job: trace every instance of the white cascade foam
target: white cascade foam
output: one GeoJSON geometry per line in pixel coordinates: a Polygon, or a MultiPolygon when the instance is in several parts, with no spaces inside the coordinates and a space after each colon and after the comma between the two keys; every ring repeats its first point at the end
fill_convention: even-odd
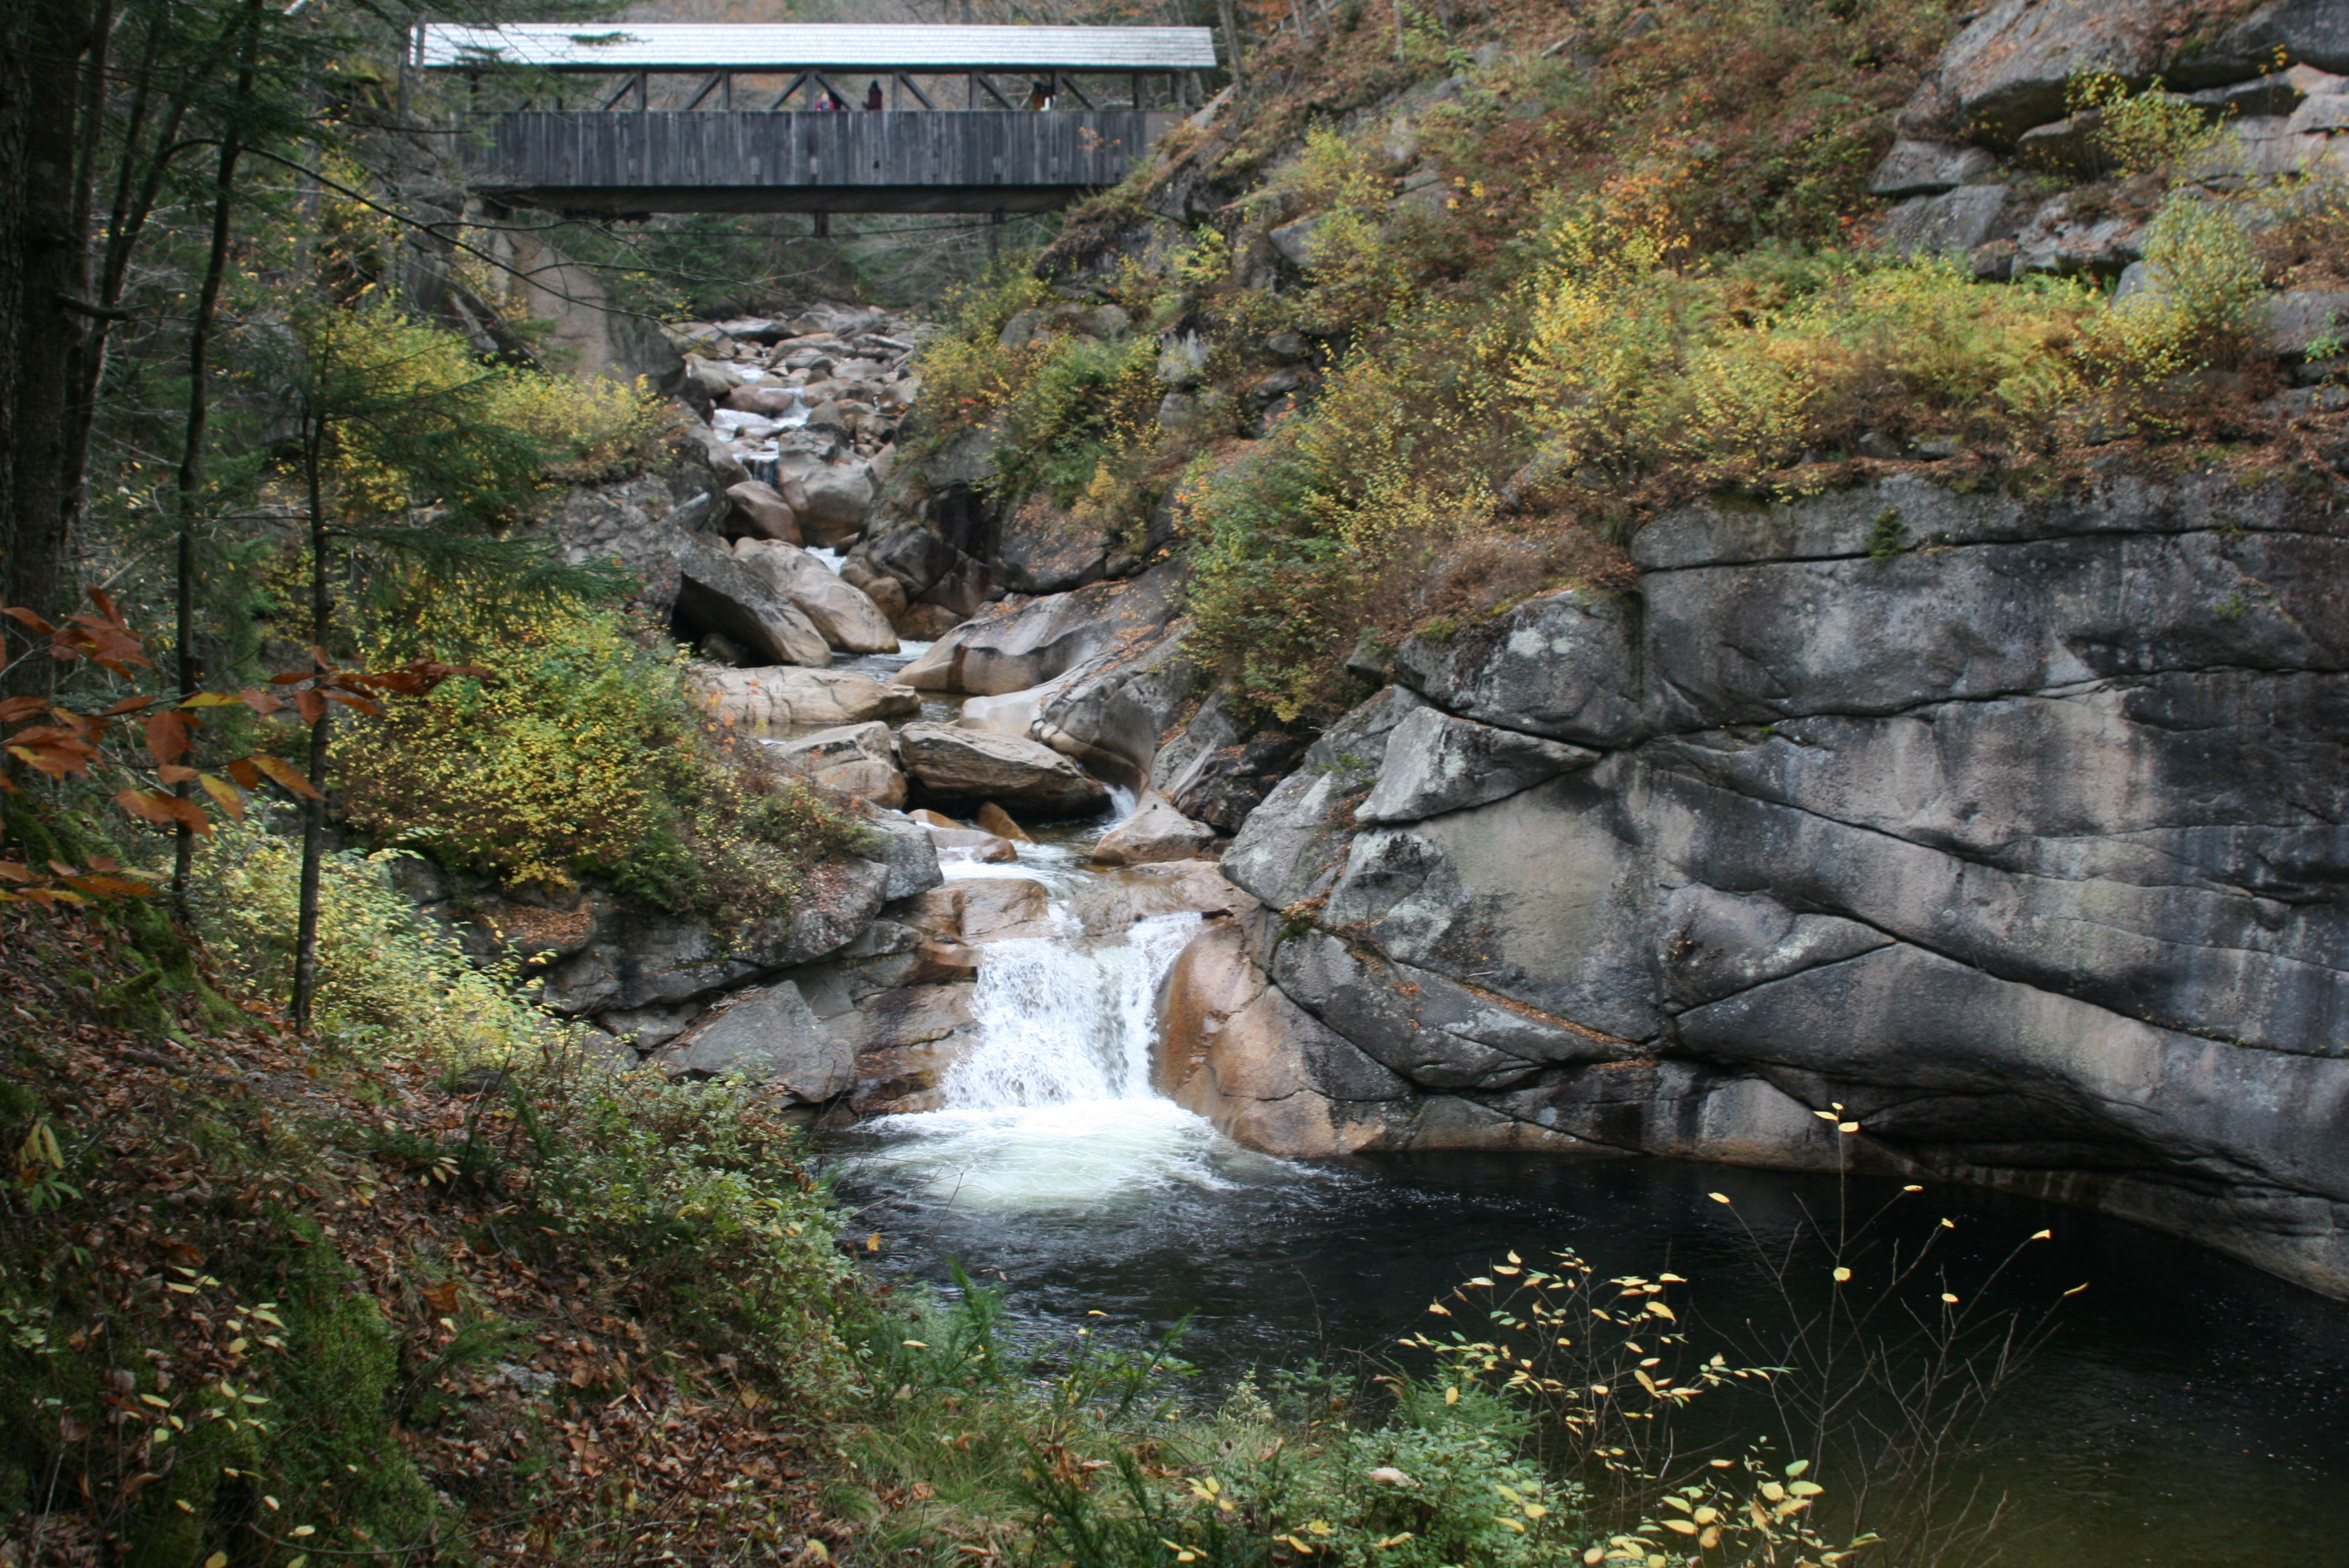
{"type": "Polygon", "coordinates": [[[1058,937],[1034,938],[992,944],[979,970],[973,1006],[979,1039],[972,1053],[951,1071],[941,1088],[949,1110],[1012,1110],[1081,1102],[1148,1098],[1156,994],[1166,971],[1201,923],[1195,914],[1176,914],[1136,923],[1123,944],[1058,937]]]}

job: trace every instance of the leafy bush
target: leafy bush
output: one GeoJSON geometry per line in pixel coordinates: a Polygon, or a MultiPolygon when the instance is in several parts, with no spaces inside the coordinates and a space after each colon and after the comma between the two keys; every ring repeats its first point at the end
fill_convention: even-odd
{"type": "Polygon", "coordinates": [[[2203,107],[2167,92],[2158,79],[2143,90],[2135,89],[2123,78],[2106,71],[2086,71],[2075,76],[2067,88],[2067,105],[2070,114],[2085,119],[2093,127],[2090,136],[2097,172],[2166,180],[2189,170],[2217,149],[2225,138],[2224,123],[2203,107]]]}
{"type": "MultiPolygon", "coordinates": [[[[402,851],[330,855],[321,864],[318,1017],[321,1033],[347,1047],[382,1051],[432,1051],[458,1060],[503,1062],[532,1045],[547,1019],[516,997],[496,975],[476,969],[449,939],[422,926],[409,900],[391,883],[390,866],[402,851]]],[[[257,822],[221,826],[202,846],[191,888],[192,913],[228,990],[253,998],[278,998],[286,995],[292,972],[300,860],[299,841],[272,834],[257,822]]]]}
{"type": "Polygon", "coordinates": [[[2139,383],[2157,383],[2168,377],[2212,366],[2237,363],[2251,346],[2257,304],[2263,289],[2263,264],[2234,209],[2225,203],[2178,191],[2165,201],[2147,228],[2145,263],[2150,286],[2142,294],[2122,302],[2100,324],[2099,342],[2115,366],[2139,383]]]}
{"type": "Polygon", "coordinates": [[[1490,512],[1492,479],[1509,460],[1508,431],[1492,406],[1507,363],[1510,320],[1460,309],[1429,308],[1336,369],[1309,413],[1282,423],[1247,462],[1195,476],[1185,485],[1195,559],[1187,603],[1196,618],[1195,645],[1233,683],[1233,696],[1288,721],[1334,700],[1333,674],[1363,624],[1381,618],[1386,569],[1407,542],[1441,540],[1490,512]]]}
{"type": "MultiPolygon", "coordinates": [[[[1017,394],[1004,407],[1001,441],[996,457],[997,490],[1006,498],[1020,498],[1040,486],[1064,508],[1085,498],[1154,432],[1154,419],[1161,391],[1155,376],[1156,345],[1141,335],[1111,341],[1072,335],[1055,338],[1043,348],[1017,394]]],[[[1097,509],[1105,504],[1111,492],[1092,499],[1097,509]]]]}
{"type": "Polygon", "coordinates": [[[1005,352],[998,345],[1004,326],[1019,311],[1042,304],[1050,296],[1044,284],[1028,272],[1006,268],[990,280],[951,292],[943,304],[944,330],[923,345],[920,356],[923,416],[945,428],[985,422],[1018,392],[1033,362],[1005,352]]]}
{"type": "Polygon", "coordinates": [[[647,653],[609,613],[578,612],[544,617],[533,628],[473,645],[473,657],[491,674],[449,681],[430,696],[355,727],[339,745],[350,820],[382,841],[418,849],[448,864],[563,885],[587,874],[605,879],[623,893],[670,907],[709,909],[747,920],[782,912],[808,866],[849,848],[854,830],[802,787],[764,772],[756,756],[708,731],[684,686],[681,656],[647,653]]]}

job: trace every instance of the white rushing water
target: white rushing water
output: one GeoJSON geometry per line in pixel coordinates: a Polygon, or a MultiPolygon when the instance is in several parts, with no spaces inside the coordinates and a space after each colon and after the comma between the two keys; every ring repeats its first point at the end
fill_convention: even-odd
{"type": "MultiPolygon", "coordinates": [[[[1209,1157],[1221,1140],[1208,1123],[1154,1092],[1151,1071],[1158,993],[1168,971],[1202,923],[1189,913],[1143,919],[1121,936],[1084,937],[1062,900],[1088,873],[1076,854],[1055,845],[1024,845],[1017,874],[1045,882],[1062,934],[988,944],[973,997],[978,1044],[941,1084],[946,1109],[888,1119],[876,1126],[888,1140],[858,1163],[957,1208],[999,1211],[1085,1207],[1172,1181],[1216,1185],[1209,1157]]],[[[968,864],[946,867],[952,881],[1006,875],[1010,868],[968,864]]]]}
{"type": "Polygon", "coordinates": [[[1135,923],[1124,941],[1061,936],[1006,941],[991,944],[979,969],[974,1006],[980,1040],[975,1051],[953,1069],[943,1085],[948,1109],[987,1111],[1029,1109],[1081,1102],[1154,1099],[1150,1079],[1157,990],[1166,972],[1201,923],[1195,913],[1156,917],[1135,923]]]}

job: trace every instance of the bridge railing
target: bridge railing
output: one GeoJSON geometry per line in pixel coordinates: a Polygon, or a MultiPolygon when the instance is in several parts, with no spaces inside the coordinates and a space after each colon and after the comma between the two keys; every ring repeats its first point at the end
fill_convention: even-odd
{"type": "Polygon", "coordinates": [[[1063,205],[1078,190],[1116,184],[1178,117],[1133,110],[641,111],[518,110],[489,116],[473,169],[476,189],[516,204],[610,213],[675,211],[1038,211],[1063,205]]]}

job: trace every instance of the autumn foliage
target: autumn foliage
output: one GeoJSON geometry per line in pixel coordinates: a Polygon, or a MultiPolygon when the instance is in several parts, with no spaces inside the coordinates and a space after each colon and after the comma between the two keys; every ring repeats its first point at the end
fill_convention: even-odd
{"type": "MultiPolygon", "coordinates": [[[[425,694],[450,676],[485,674],[479,669],[423,660],[372,671],[340,667],[314,649],[314,668],[277,674],[266,686],[229,692],[135,692],[95,707],[47,697],[19,696],[0,700],[0,722],[18,726],[1,741],[10,758],[58,782],[119,773],[129,779],[111,798],[123,811],[140,822],[208,835],[212,815],[189,787],[200,787],[211,806],[240,822],[245,815],[244,793],[273,784],[297,797],[320,799],[319,786],[282,758],[260,748],[197,767],[208,711],[241,707],[266,719],[290,711],[305,725],[316,723],[333,703],[381,718],[383,696],[425,694]]],[[[54,624],[21,605],[0,611],[47,642],[47,656],[64,666],[89,666],[127,683],[159,668],[111,596],[95,587],[88,593],[93,608],[54,624]]],[[[0,902],[83,903],[93,897],[150,896],[158,889],[111,861],[81,868],[53,861],[46,868],[0,860],[0,902]]],[[[21,787],[0,773],[0,789],[21,794],[21,787]]]]}

